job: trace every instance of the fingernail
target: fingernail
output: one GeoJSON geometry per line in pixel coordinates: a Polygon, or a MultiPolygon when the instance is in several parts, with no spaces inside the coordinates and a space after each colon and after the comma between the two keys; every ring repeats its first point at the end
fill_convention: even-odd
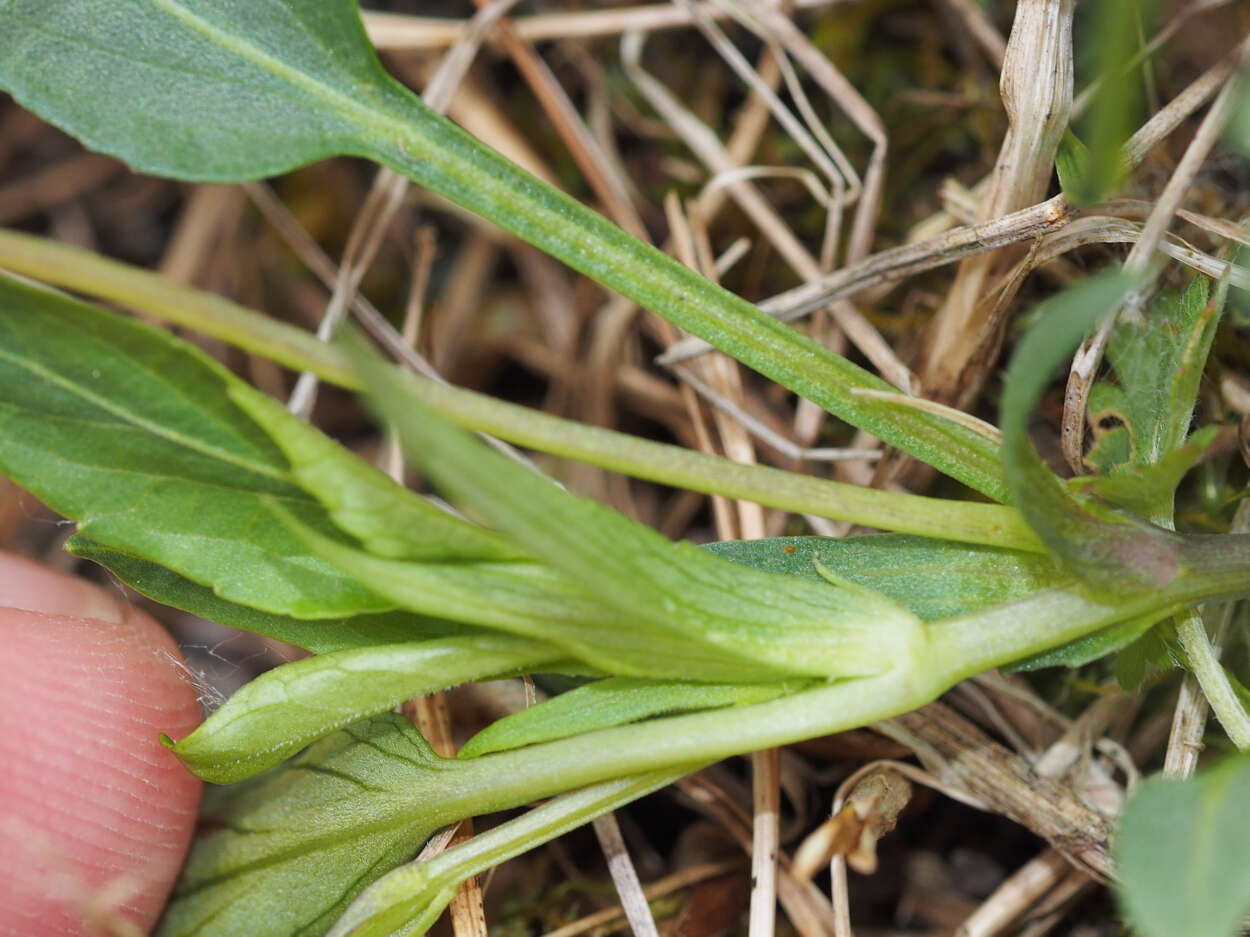
{"type": "Polygon", "coordinates": [[[39,613],[100,620],[111,623],[120,623],[123,619],[123,611],[120,605],[98,587],[66,574],[50,570],[27,558],[7,553],[0,553],[0,606],[39,613]]]}

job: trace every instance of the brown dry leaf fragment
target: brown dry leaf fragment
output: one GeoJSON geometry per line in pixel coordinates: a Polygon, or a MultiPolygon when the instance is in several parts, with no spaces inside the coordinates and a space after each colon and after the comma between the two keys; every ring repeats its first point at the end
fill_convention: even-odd
{"type": "Polygon", "coordinates": [[[796,879],[809,880],[835,856],[842,855],[853,870],[864,875],[874,874],[877,867],[876,845],[880,838],[893,829],[901,812],[911,800],[912,788],[911,783],[895,771],[884,769],[869,775],[857,783],[849,793],[844,806],[804,840],[796,852],[792,870],[796,879]]]}

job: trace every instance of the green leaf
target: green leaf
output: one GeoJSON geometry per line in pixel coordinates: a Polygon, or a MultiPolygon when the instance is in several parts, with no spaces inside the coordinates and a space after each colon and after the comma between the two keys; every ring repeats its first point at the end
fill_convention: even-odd
{"type": "Polygon", "coordinates": [[[1081,481],[1083,488],[1148,518],[1171,522],[1174,489],[1214,436],[1214,427],[1189,435],[1199,388],[1224,303],[1227,286],[1222,284],[1216,297],[1209,301],[1207,277],[1197,275],[1182,294],[1163,293],[1152,303],[1143,322],[1119,321],[1110,336],[1106,354],[1118,380],[1098,382],[1091,392],[1091,411],[1099,418],[1112,417],[1121,424],[1112,439],[1100,439],[1100,446],[1092,455],[1101,475],[1081,481]]]}
{"type": "Polygon", "coordinates": [[[515,819],[494,827],[427,860],[406,865],[384,876],[358,897],[330,931],[329,937],[384,937],[400,933],[414,937],[426,933],[447,906],[461,882],[574,829],[607,812],[677,780],[684,772],[654,772],[640,777],[607,782],[556,798],[515,819]]]}
{"type": "Polygon", "coordinates": [[[1048,557],[1016,551],[956,544],[923,537],[885,534],[844,538],[788,537],[706,544],[706,549],[727,560],[770,572],[793,575],[817,582],[824,582],[817,568],[817,561],[846,579],[881,593],[923,620],[930,621],[966,614],[1054,585],[1066,578],[1048,557]]]}
{"type": "Polygon", "coordinates": [[[60,513],[79,522],[82,534],[117,550],[163,564],[191,581],[211,587],[221,598],[281,615],[327,619],[390,609],[393,605],[312,555],[275,518],[269,506],[277,503],[305,524],[329,534],[335,530],[318,504],[291,481],[284,457],[259,428],[230,402],[225,390],[239,379],[191,346],[147,325],[99,311],[66,296],[0,276],[0,436],[0,470],[60,513]]]}
{"type": "MultiPolygon", "coordinates": [[[[1188,441],[1165,452],[1155,462],[1141,463],[1131,459],[1113,467],[1104,475],[1078,477],[1069,484],[1073,490],[1092,494],[1140,516],[1150,517],[1171,523],[1175,490],[1183,478],[1198,463],[1218,434],[1218,427],[1210,426],[1195,432],[1188,441]]],[[[1125,438],[1130,435],[1126,429],[1125,438]]]]}
{"type": "Polygon", "coordinates": [[[666,714],[727,707],[766,701],[802,688],[804,684],[714,684],[613,677],[578,687],[539,704],[504,717],[477,733],[460,750],[460,757],[468,758],[552,740],[666,714]]]}
{"type": "Polygon", "coordinates": [[[1014,663],[1005,669],[1011,672],[1023,672],[1049,667],[1080,667],[1128,647],[1136,642],[1156,624],[1170,614],[1169,610],[1153,612],[1121,622],[1045,652],[1014,663]]]}
{"type": "Polygon", "coordinates": [[[458,818],[453,799],[442,792],[441,763],[418,733],[401,717],[389,714],[330,735],[288,765],[245,786],[214,792],[202,817],[202,828],[157,931],[158,937],[189,937],[196,934],[246,934],[250,937],[284,937],[323,934],[357,894],[373,880],[411,857],[435,829],[458,818]]]}
{"type": "Polygon", "coordinates": [[[1124,811],[1116,841],[1120,901],[1127,918],[1143,937],[1231,937],[1242,932],[1241,922],[1250,908],[1250,817],[1245,809],[1250,800],[1250,755],[1231,758],[1194,779],[1182,781],[1155,778],[1142,783],[1124,811]]]}
{"type": "Polygon", "coordinates": [[[1037,322],[1018,344],[1009,367],[1001,405],[1005,468],[1015,504],[1061,565],[1097,591],[1121,595],[1160,588],[1173,580],[1182,570],[1181,541],[1174,534],[1090,498],[1077,498],[1042,462],[1028,438],[1028,417],[1055,369],[1091,326],[1115,309],[1136,281],[1132,276],[1117,272],[1089,277],[1043,304],[1037,322]]]}
{"type": "Polygon", "coordinates": [[[266,431],[288,458],[293,476],[302,487],[320,501],[338,527],[361,541],[370,552],[390,558],[421,560],[508,560],[524,558],[522,552],[502,536],[440,510],[307,424],[271,398],[247,386],[233,383],[229,390],[231,399],[266,431]]]}
{"type": "Polygon", "coordinates": [[[391,368],[376,361],[355,344],[359,371],[373,407],[392,423],[407,457],[452,498],[471,508],[629,623],[615,641],[631,655],[632,675],[640,675],[637,665],[656,667],[655,641],[680,642],[708,659],[700,671],[674,672],[666,661],[668,672],[643,674],[719,681],[768,680],[767,674],[845,676],[882,672],[910,658],[924,632],[917,618],[885,597],[866,589],[819,585],[795,577],[760,572],[727,562],[690,544],[677,544],[595,502],[565,492],[404,396],[391,368]],[[707,667],[716,660],[725,662],[718,673],[707,667]]]}
{"type": "Polygon", "coordinates": [[[370,157],[498,225],[839,416],[998,500],[1006,495],[995,445],[972,430],[918,409],[902,409],[856,393],[863,389],[891,391],[890,385],[764,313],[515,166],[425,106],[382,70],[361,26],[354,0],[0,0],[0,84],[25,105],[99,150],[119,156],[141,171],[199,180],[236,181],[266,176],[337,152],[370,157]]]}
{"type": "Polygon", "coordinates": [[[406,611],[394,611],[335,619],[308,620],[272,614],[222,599],[206,587],[193,582],[164,567],[76,534],[66,543],[66,549],[74,555],[98,562],[135,590],[160,603],[178,608],[220,624],[276,638],[318,654],[378,645],[461,636],[476,631],[468,626],[420,616],[406,611]]]}
{"type": "Polygon", "coordinates": [[[364,718],[391,709],[407,699],[464,683],[518,674],[536,666],[551,668],[563,655],[551,644],[503,635],[480,635],[344,650],[287,663],[258,676],[235,693],[189,735],[171,746],[186,766],[204,780],[222,784],[242,780],[278,764],[317,739],[364,718]]]}
{"type": "MultiPolygon", "coordinates": [[[[384,559],[322,537],[308,529],[295,527],[310,549],[403,607],[425,614],[548,641],[562,647],[571,656],[602,672],[631,676],[712,681],[770,682],[798,674],[808,676],[827,676],[818,667],[852,668],[879,661],[868,648],[843,660],[824,658],[781,663],[754,654],[764,628],[751,635],[756,641],[709,643],[706,622],[688,632],[667,625],[644,628],[647,596],[637,594],[639,610],[591,594],[557,572],[532,563],[420,564],[384,559]]],[[[696,612],[673,604],[672,614],[695,618],[696,612]]]]}
{"type": "Polygon", "coordinates": [[[1107,200],[1120,188],[1129,168],[1123,157],[1122,147],[1143,120],[1143,75],[1137,69],[1129,70],[1131,59],[1139,50],[1145,17],[1153,6],[1152,0],[1101,0],[1089,13],[1088,28],[1077,34],[1086,38],[1085,58],[1091,62],[1098,83],[1090,106],[1080,122],[1083,136],[1089,141],[1079,173],[1062,183],[1064,192],[1074,206],[1083,206],[1107,200]]]}
{"type": "Polygon", "coordinates": [[[365,139],[385,133],[378,116],[404,94],[382,69],[365,34],[355,3],[279,0],[0,0],[0,17],[7,25],[0,37],[0,83],[23,105],[45,116],[96,150],[120,157],[139,171],[204,181],[237,181],[276,174],[336,154],[371,155],[365,139]]]}
{"type": "Polygon", "coordinates": [[[1055,166],[1061,189],[1070,204],[1081,205],[1089,188],[1089,148],[1069,129],[1064,134],[1060,141],[1056,154],[1055,166]]]}

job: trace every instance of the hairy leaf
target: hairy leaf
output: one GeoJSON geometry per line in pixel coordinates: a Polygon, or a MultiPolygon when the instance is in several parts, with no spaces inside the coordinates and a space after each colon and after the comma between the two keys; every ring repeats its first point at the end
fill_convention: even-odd
{"type": "Polygon", "coordinates": [[[1208,301],[1208,280],[1197,275],[1183,294],[1164,293],[1153,302],[1143,322],[1120,322],[1112,332],[1106,353],[1118,380],[1100,382],[1091,394],[1091,410],[1096,417],[1113,418],[1120,424],[1103,435],[1089,457],[1101,475],[1082,480],[1082,487],[1148,518],[1171,522],[1174,489],[1214,436],[1212,427],[1189,436],[1200,383],[1223,305],[1225,284],[1214,301],[1208,301]]]}
{"type": "Polygon", "coordinates": [[[235,181],[277,174],[309,162],[342,153],[370,156],[369,137],[380,135],[379,115],[404,94],[377,63],[354,3],[306,0],[0,0],[0,17],[7,25],[0,37],[0,82],[20,103],[49,118],[94,149],[120,157],[142,172],[206,181],[235,181]]]}
{"type": "Polygon", "coordinates": [[[768,571],[799,576],[814,581],[823,581],[815,563],[819,562],[839,576],[883,594],[927,622],[965,614],[1045,588],[1066,578],[1049,558],[1037,554],[957,544],[916,536],[883,534],[844,538],[787,537],[750,541],[730,541],[705,545],[711,552],[733,562],[768,571]]]}
{"type": "Polygon", "coordinates": [[[1012,672],[1021,672],[1056,666],[1079,667],[1126,648],[1138,640],[1156,624],[1170,614],[1169,610],[1156,611],[1121,622],[1045,652],[1014,663],[1005,669],[1012,672]]]}
{"type": "Polygon", "coordinates": [[[1085,41],[1081,50],[1095,81],[1092,102],[1079,122],[1089,146],[1083,153],[1079,173],[1069,172],[1069,180],[1063,183],[1063,190],[1073,205],[1084,206],[1112,198],[1122,183],[1129,168],[1121,148],[1141,122],[1143,75],[1129,67],[1139,49],[1142,35],[1152,32],[1144,25],[1154,4],[1152,0],[1103,0],[1090,9],[1088,28],[1077,33],[1085,41]]]}
{"type": "Polygon", "coordinates": [[[1241,922],[1250,909],[1250,820],[1245,807],[1250,801],[1250,756],[1230,758],[1199,777],[1185,781],[1152,779],[1141,785],[1124,810],[1116,842],[1120,901],[1128,918],[1143,937],[1231,937],[1242,932],[1241,922]]]}
{"type": "Polygon", "coordinates": [[[141,171],[199,180],[237,181],[265,176],[336,153],[367,155],[507,230],[719,348],[797,393],[991,496],[1001,499],[1005,492],[995,445],[973,431],[921,410],[893,407],[855,393],[856,389],[892,390],[888,384],[720,287],[520,169],[435,113],[385,74],[365,36],[354,0],[0,0],[0,84],[20,102],[100,150],[119,156],[141,171]]]}
{"type": "Polygon", "coordinates": [[[567,493],[456,427],[405,395],[391,368],[366,357],[357,345],[360,378],[366,385],[371,405],[394,426],[407,457],[453,499],[467,505],[630,623],[618,639],[637,662],[655,664],[654,641],[679,641],[728,666],[719,673],[691,671],[667,675],[712,680],[768,679],[763,674],[842,676],[881,672],[909,658],[923,631],[917,618],[885,597],[866,588],[819,585],[796,577],[766,573],[732,564],[690,544],[675,543],[596,502],[567,493]]]}
{"type": "Polygon", "coordinates": [[[499,719],[472,737],[461,749],[460,757],[475,757],[492,752],[506,750],[671,713],[720,708],[765,701],[802,688],[804,684],[714,684],[613,677],[570,690],[544,702],[499,719]]]}
{"type": "Polygon", "coordinates": [[[0,470],[60,513],[79,522],[83,535],[120,551],[160,563],[192,581],[212,588],[221,598],[280,615],[329,619],[392,608],[393,604],[312,556],[273,514],[270,505],[278,504],[305,524],[329,534],[334,530],[321,507],[291,480],[283,453],[226,397],[226,388],[239,379],[191,346],[142,323],[101,312],[66,296],[0,276],[0,436],[0,470]]]}
{"type": "Polygon", "coordinates": [[[371,715],[389,710],[405,700],[467,682],[513,675],[542,664],[551,668],[563,655],[550,644],[506,635],[479,635],[439,640],[367,647],[320,655],[284,664],[253,679],[186,737],[171,746],[175,754],[200,778],[217,783],[237,782],[276,765],[317,739],[371,715]]]}

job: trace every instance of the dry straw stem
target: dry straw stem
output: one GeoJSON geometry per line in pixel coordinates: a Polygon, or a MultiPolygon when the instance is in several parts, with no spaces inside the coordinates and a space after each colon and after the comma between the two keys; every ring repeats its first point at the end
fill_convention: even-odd
{"type": "Polygon", "coordinates": [[[961,21],[971,36],[991,63],[998,69],[1002,69],[1006,54],[1007,42],[979,5],[972,0],[942,0],[943,4],[951,10],[961,21]]]}
{"type": "MultiPolygon", "coordinates": [[[[1068,125],[1073,89],[1071,34],[1075,0],[1019,0],[1001,74],[1001,93],[1009,124],[980,213],[983,219],[998,218],[1040,201],[1050,183],[1058,145],[1068,125]]],[[[999,323],[987,318],[995,307],[982,304],[985,289],[994,274],[1015,258],[982,253],[962,263],[945,302],[934,321],[921,377],[930,395],[939,401],[960,403],[977,390],[964,376],[970,364],[983,354],[999,330],[999,323]]]]}
{"type": "Polygon", "coordinates": [[[1038,777],[1030,764],[987,736],[973,724],[943,704],[935,703],[878,725],[879,731],[913,749],[928,771],[950,786],[959,788],[994,811],[1030,829],[1075,862],[1100,877],[1109,878],[1112,870],[1108,849],[1110,826],[1107,820],[1083,803],[1066,784],[1038,777]]]}
{"type": "MultiPolygon", "coordinates": [[[[800,937],[836,937],[832,928],[833,913],[829,902],[813,883],[795,876],[791,859],[785,852],[779,850],[777,854],[777,897],[790,922],[800,937]]],[[[677,781],[676,786],[693,801],[694,805],[714,818],[744,851],[750,851],[753,839],[751,819],[732,796],[711,779],[709,770],[677,781]]]]}
{"type": "MultiPolygon", "coordinates": [[[[632,202],[624,170],[616,165],[588,128],[554,74],[528,41],[519,36],[511,19],[503,17],[495,28],[494,34],[526,81],[583,175],[614,221],[627,232],[643,240],[647,239],[646,229],[632,202]]],[[[478,0],[478,5],[484,9],[490,4],[485,0],[478,0]]]]}
{"type": "MultiPolygon", "coordinates": [[[[619,35],[630,30],[654,31],[685,27],[691,24],[689,9],[661,3],[613,9],[535,14],[515,18],[514,25],[517,37],[527,42],[561,39],[593,38],[619,35]]],[[[467,27],[464,20],[370,11],[366,10],[363,15],[367,32],[374,45],[381,50],[435,50],[451,46],[460,40],[467,27]]],[[[846,4],[852,0],[797,0],[793,5],[796,9],[811,9],[846,4]]],[[[720,5],[703,3],[710,16],[721,18],[729,15],[720,5]]]]}
{"type": "MultiPolygon", "coordinates": [[[[1061,228],[1075,216],[1061,195],[987,222],[958,227],[936,237],[875,253],[860,263],[848,266],[775,296],[758,305],[762,310],[784,321],[793,321],[836,299],[848,297],[883,284],[892,284],[917,274],[1010,244],[1033,239],[1061,228]]],[[[657,359],[665,365],[707,352],[712,347],[696,337],[682,341],[657,359]]]]}
{"type": "MultiPolygon", "coordinates": [[[[652,901],[701,882],[733,873],[742,867],[742,862],[735,860],[697,864],[678,871],[644,887],[642,891],[647,900],[652,901]]],[[[627,923],[624,907],[617,905],[596,912],[564,926],[546,933],[543,937],[577,937],[597,931],[614,931],[627,923]]]]}
{"type": "MultiPolygon", "coordinates": [[[[1022,866],[1002,883],[955,932],[955,937],[993,937],[1003,932],[1054,889],[1056,885],[1073,874],[1073,867],[1063,854],[1053,849],[1046,849],[1031,861],[1022,866]]],[[[1076,880],[1084,888],[1090,879],[1079,875],[1076,880]]]]}
{"type": "Polygon", "coordinates": [[[614,813],[610,812],[597,817],[593,822],[593,827],[607,862],[608,870],[621,901],[621,905],[635,937],[660,937],[647,897],[627,849],[614,813]]]}

